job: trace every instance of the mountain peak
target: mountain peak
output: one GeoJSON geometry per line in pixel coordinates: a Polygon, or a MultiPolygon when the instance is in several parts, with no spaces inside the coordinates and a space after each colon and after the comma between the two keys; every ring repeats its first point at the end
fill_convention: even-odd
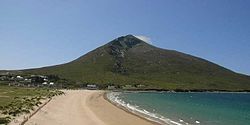
{"type": "Polygon", "coordinates": [[[133,35],[129,34],[129,35],[119,37],[115,39],[109,43],[109,46],[114,46],[120,48],[128,49],[133,47],[139,44],[145,43],[145,42],[139,39],[133,35]]]}
{"type": "Polygon", "coordinates": [[[134,39],[139,40],[146,43],[150,44],[151,42],[149,37],[142,35],[133,35],[129,34],[129,35],[124,36],[125,38],[130,39],[134,39]]]}
{"type": "Polygon", "coordinates": [[[117,38],[118,40],[132,42],[136,41],[145,42],[143,40],[139,39],[135,36],[130,34],[127,34],[129,35],[119,37],[117,38]]]}

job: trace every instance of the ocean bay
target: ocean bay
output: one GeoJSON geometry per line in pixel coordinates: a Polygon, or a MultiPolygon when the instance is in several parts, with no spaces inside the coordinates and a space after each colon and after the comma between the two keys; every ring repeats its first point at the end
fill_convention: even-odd
{"type": "Polygon", "coordinates": [[[117,94],[112,95],[116,97],[116,103],[125,103],[122,105],[131,110],[135,110],[140,113],[153,120],[157,120],[161,123],[171,124],[176,125],[193,124],[212,125],[246,125],[250,123],[250,93],[230,93],[200,92],[174,93],[172,92],[124,92],[117,94]]]}

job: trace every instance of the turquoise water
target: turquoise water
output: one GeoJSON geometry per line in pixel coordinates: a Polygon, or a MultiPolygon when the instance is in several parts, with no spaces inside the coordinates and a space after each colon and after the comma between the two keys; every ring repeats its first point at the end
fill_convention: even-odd
{"type": "Polygon", "coordinates": [[[141,114],[147,115],[153,119],[157,119],[163,123],[167,123],[175,125],[197,124],[204,125],[250,125],[250,93],[172,93],[162,92],[163,93],[156,92],[124,93],[123,93],[118,93],[111,95],[117,99],[116,103],[121,103],[125,107],[140,113],[141,114]]]}

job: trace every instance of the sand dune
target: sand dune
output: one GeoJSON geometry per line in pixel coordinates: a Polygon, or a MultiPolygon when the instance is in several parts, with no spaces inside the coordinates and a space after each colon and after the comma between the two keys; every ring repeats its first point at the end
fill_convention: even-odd
{"type": "Polygon", "coordinates": [[[66,96],[60,96],[56,97],[39,111],[39,112],[27,121],[26,125],[151,125],[152,123],[140,118],[135,116],[120,109],[110,103],[103,98],[103,91],[78,90],[65,90],[66,96]]]}

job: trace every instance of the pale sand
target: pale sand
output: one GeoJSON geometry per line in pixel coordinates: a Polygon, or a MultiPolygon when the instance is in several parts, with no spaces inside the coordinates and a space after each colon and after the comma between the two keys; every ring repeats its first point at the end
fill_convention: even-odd
{"type": "Polygon", "coordinates": [[[136,116],[129,113],[113,105],[107,101],[103,97],[103,91],[87,90],[67,90],[65,96],[59,96],[54,98],[30,119],[28,121],[25,125],[152,125],[152,123],[136,116]]]}

